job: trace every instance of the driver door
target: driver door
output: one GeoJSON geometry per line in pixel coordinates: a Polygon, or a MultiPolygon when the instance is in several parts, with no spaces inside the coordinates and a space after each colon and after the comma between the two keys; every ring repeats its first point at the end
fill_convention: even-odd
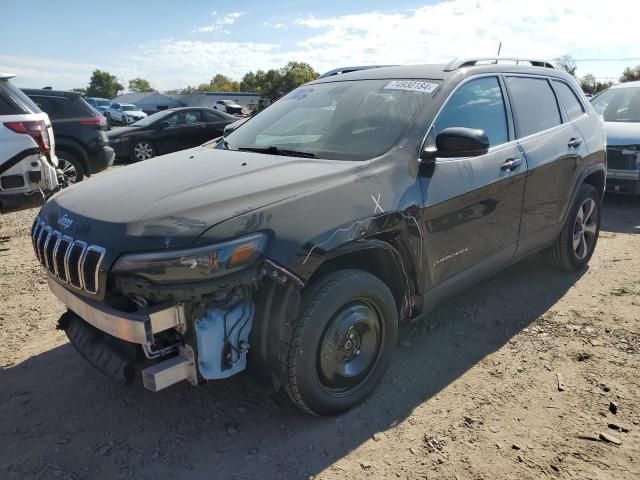
{"type": "Polygon", "coordinates": [[[436,158],[436,163],[421,178],[424,200],[424,257],[428,263],[424,265],[425,283],[430,290],[424,300],[436,302],[457,290],[503,267],[511,260],[517,247],[518,233],[522,211],[526,166],[525,158],[514,139],[513,126],[502,81],[498,76],[484,76],[469,79],[456,88],[439,113],[426,140],[434,145],[437,134],[448,127],[465,127],[483,130],[489,139],[490,148],[486,154],[475,157],[447,158],[436,158]]]}

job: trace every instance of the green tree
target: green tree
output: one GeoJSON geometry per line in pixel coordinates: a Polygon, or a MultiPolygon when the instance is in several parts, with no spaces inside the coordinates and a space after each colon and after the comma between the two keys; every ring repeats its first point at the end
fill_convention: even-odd
{"type": "Polygon", "coordinates": [[[151,92],[155,91],[148,80],[139,77],[128,81],[128,87],[129,91],[134,92],[151,92]]]}
{"type": "Polygon", "coordinates": [[[264,98],[272,100],[278,98],[301,85],[318,77],[318,73],[308,64],[303,62],[290,62],[281,69],[272,69],[265,71],[261,70],[246,73],[240,83],[240,90],[245,91],[260,92],[264,98]]]}
{"type": "Polygon", "coordinates": [[[87,89],[85,88],[73,88],[72,91],[75,92],[81,93],[84,96],[86,96],[87,89]]]}
{"type": "Polygon", "coordinates": [[[111,99],[118,95],[118,92],[124,90],[124,86],[119,82],[116,76],[105,71],[95,70],[92,75],[86,92],[89,97],[103,97],[111,99]]]}
{"type": "Polygon", "coordinates": [[[598,81],[594,75],[590,73],[586,73],[580,80],[580,84],[582,89],[585,93],[595,94],[610,87],[614,82],[604,82],[598,81]]]}
{"type": "Polygon", "coordinates": [[[624,70],[619,80],[621,83],[640,80],[640,64],[633,69],[628,67],[624,70]]]}
{"type": "Polygon", "coordinates": [[[570,54],[566,54],[555,58],[553,60],[557,68],[565,71],[571,75],[575,77],[575,75],[577,68],[577,64],[574,58],[570,54]]]}

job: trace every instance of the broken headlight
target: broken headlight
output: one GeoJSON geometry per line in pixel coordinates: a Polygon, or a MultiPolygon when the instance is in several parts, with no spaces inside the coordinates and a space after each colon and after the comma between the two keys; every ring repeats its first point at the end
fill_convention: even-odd
{"type": "Polygon", "coordinates": [[[146,278],[156,283],[190,282],[206,280],[221,275],[235,272],[249,265],[263,254],[267,241],[267,233],[260,232],[221,243],[184,250],[168,251],[134,254],[127,254],[118,259],[113,268],[113,274],[130,274],[146,278]]]}

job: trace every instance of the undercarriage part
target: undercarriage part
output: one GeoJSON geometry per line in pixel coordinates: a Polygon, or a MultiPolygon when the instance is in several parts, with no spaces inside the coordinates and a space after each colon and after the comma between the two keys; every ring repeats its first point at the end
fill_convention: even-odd
{"type": "Polygon", "coordinates": [[[64,330],[71,343],[81,356],[96,368],[109,377],[123,384],[129,384],[134,381],[136,374],[135,364],[140,360],[140,351],[135,344],[120,340],[107,334],[87,323],[73,312],[69,310],[60,317],[58,328],[64,330]]]}
{"type": "Polygon", "coordinates": [[[197,341],[198,363],[200,373],[204,379],[220,379],[227,378],[245,369],[247,362],[246,356],[249,349],[249,334],[253,325],[253,320],[255,312],[255,305],[249,298],[236,296],[231,298],[227,303],[207,310],[202,318],[195,322],[195,329],[197,341]]]}

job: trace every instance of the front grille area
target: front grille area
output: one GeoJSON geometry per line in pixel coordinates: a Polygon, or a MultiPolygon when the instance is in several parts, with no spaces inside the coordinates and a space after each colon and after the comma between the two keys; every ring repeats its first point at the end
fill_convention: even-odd
{"type": "Polygon", "coordinates": [[[635,170],[637,167],[636,158],[640,153],[636,153],[631,150],[617,147],[607,147],[607,166],[609,169],[620,170],[635,170]]]}
{"type": "Polygon", "coordinates": [[[62,234],[62,232],[53,229],[45,224],[40,218],[36,218],[31,232],[34,251],[41,264],[53,275],[57,277],[60,281],[80,290],[95,294],[100,290],[99,280],[99,270],[106,252],[105,248],[95,245],[91,245],[62,234]]]}

